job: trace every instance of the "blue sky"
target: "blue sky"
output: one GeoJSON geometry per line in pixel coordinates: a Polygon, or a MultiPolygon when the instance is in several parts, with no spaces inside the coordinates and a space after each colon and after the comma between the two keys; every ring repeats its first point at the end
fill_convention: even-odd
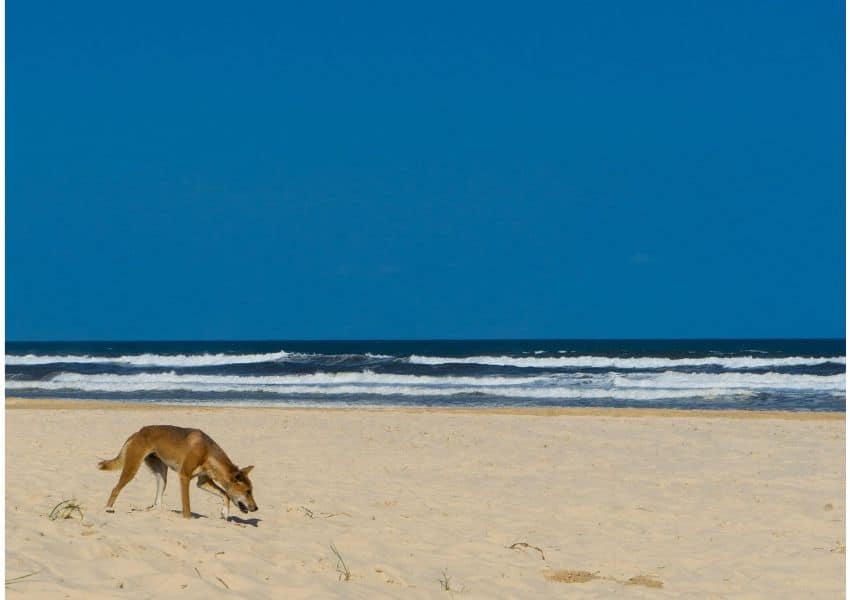
{"type": "Polygon", "coordinates": [[[735,2],[388,3],[161,4],[14,2],[7,4],[6,337],[12,340],[112,339],[435,338],[522,337],[782,337],[845,335],[844,176],[844,5],[840,2],[735,2]]]}

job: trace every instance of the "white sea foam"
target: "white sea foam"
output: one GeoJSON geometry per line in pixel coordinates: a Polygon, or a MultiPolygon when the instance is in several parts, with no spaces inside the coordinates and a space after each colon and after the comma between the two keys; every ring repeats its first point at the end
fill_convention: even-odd
{"type": "MultiPolygon", "coordinates": [[[[539,368],[601,368],[646,369],[712,366],[737,369],[800,366],[810,366],[828,363],[847,364],[844,356],[823,357],[799,356],[768,358],[749,356],[716,356],[674,359],[658,357],[559,356],[555,357],[531,356],[485,356],[452,357],[412,355],[406,359],[410,364],[428,365],[469,364],[539,368]]],[[[323,355],[281,351],[271,353],[245,354],[208,353],[200,354],[137,354],[117,356],[89,355],[42,355],[30,354],[22,355],[6,354],[5,361],[8,366],[68,363],[93,364],[112,364],[139,367],[186,367],[215,366],[282,361],[310,361],[321,357],[334,363],[363,356],[371,360],[393,359],[392,355],[371,354],[359,355],[353,354],[323,355]]]]}
{"type": "MultiPolygon", "coordinates": [[[[227,375],[181,374],[171,371],[162,373],[104,374],[59,373],[47,381],[73,385],[94,382],[122,384],[184,384],[189,381],[205,385],[252,385],[275,386],[310,385],[318,386],[337,385],[370,385],[391,386],[402,385],[425,386],[471,386],[494,387],[539,384],[543,382],[567,379],[544,376],[516,377],[480,377],[428,376],[376,373],[369,370],[356,372],[320,373],[271,376],[245,376],[227,375]]],[[[570,380],[576,381],[575,377],[571,375],[570,380]]]]}
{"type": "Polygon", "coordinates": [[[304,355],[281,351],[273,353],[253,354],[227,354],[223,353],[209,354],[177,354],[173,355],[153,354],[142,354],[117,356],[67,355],[5,355],[6,365],[31,365],[65,363],[122,364],[143,367],[186,367],[257,363],[275,361],[304,356],[304,355]]]}
{"type": "Polygon", "coordinates": [[[745,373],[739,372],[717,373],[691,373],[668,371],[662,373],[632,374],[611,374],[612,384],[618,387],[641,388],[662,388],[666,389],[695,390],[710,388],[764,390],[770,389],[778,390],[845,391],[845,374],[840,374],[823,376],[817,375],[803,375],[768,372],[769,373],[745,373]]]}
{"type": "Polygon", "coordinates": [[[242,394],[254,392],[264,392],[287,396],[311,394],[328,395],[347,395],[446,396],[460,394],[480,394],[497,397],[534,398],[605,398],[641,400],[695,397],[740,396],[766,390],[815,391],[843,395],[845,388],[845,375],[797,375],[777,373],[683,373],[679,372],[645,373],[562,374],[531,377],[444,377],[375,373],[371,371],[274,376],[247,376],[178,374],[172,373],[99,374],[60,373],[46,380],[31,381],[15,379],[6,381],[6,390],[28,390],[130,393],[179,391],[200,393],[207,392],[242,394]]]}
{"type": "MultiPolygon", "coordinates": [[[[340,385],[318,386],[294,385],[285,387],[264,385],[206,384],[198,382],[147,384],[92,382],[82,383],[70,386],[63,382],[40,382],[35,389],[56,391],[70,389],[86,392],[104,392],[121,393],[167,391],[234,393],[271,392],[281,395],[302,396],[306,395],[409,396],[419,397],[476,394],[498,397],[531,398],[604,398],[645,400],[692,397],[696,394],[678,390],[626,389],[572,388],[502,387],[465,387],[374,386],[340,385]]],[[[704,389],[700,391],[699,397],[734,396],[748,395],[752,392],[704,389]]],[[[34,386],[20,385],[25,382],[17,382],[6,389],[27,389],[34,386]]]]}
{"type": "Polygon", "coordinates": [[[769,358],[746,356],[733,357],[715,356],[694,358],[632,357],[579,356],[539,357],[488,356],[448,357],[412,355],[408,359],[409,363],[426,365],[461,364],[472,364],[537,368],[606,368],[641,369],[713,366],[742,369],[799,366],[807,366],[831,363],[846,364],[846,357],[806,357],[800,356],[769,358]]]}

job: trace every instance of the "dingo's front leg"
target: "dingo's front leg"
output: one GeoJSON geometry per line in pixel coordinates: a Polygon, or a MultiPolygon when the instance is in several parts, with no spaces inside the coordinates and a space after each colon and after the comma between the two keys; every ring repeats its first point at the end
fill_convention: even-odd
{"type": "Polygon", "coordinates": [[[183,518],[187,519],[191,518],[191,514],[189,496],[189,485],[190,477],[181,471],[180,476],[182,508],[182,514],[183,518]]]}
{"type": "Polygon", "coordinates": [[[222,498],[223,504],[220,510],[221,517],[227,521],[230,517],[229,510],[230,500],[225,491],[218,485],[206,474],[202,474],[198,476],[197,487],[207,492],[222,498]]]}

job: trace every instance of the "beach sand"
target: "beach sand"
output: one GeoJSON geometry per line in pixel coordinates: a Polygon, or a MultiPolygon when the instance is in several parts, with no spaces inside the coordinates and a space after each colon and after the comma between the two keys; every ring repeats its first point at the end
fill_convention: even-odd
{"type": "Polygon", "coordinates": [[[480,410],[177,408],[53,401],[6,400],[6,591],[9,597],[90,598],[198,598],[439,597],[710,598],[835,598],[844,596],[845,532],[844,415],[819,415],[599,410],[480,410]],[[202,428],[241,466],[256,465],[251,475],[259,510],[228,524],[219,518],[218,501],[191,485],[193,520],[181,519],[177,474],[170,473],[164,512],[143,510],[154,499],[154,477],[144,466],[119,497],[113,515],[102,507],[119,473],[97,471],[97,460],[113,457],[130,434],[147,424],[171,424],[202,428]],[[81,503],[83,516],[50,521],[48,514],[57,503],[70,497],[81,503]]]}

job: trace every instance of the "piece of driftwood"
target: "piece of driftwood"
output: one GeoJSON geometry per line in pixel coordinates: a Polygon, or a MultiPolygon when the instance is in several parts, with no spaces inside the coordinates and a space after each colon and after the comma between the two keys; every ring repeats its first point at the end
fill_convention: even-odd
{"type": "Polygon", "coordinates": [[[541,559],[545,561],[545,556],[541,548],[531,545],[525,542],[516,542],[507,548],[512,550],[520,548],[526,548],[535,550],[540,553],[541,559]]]}

